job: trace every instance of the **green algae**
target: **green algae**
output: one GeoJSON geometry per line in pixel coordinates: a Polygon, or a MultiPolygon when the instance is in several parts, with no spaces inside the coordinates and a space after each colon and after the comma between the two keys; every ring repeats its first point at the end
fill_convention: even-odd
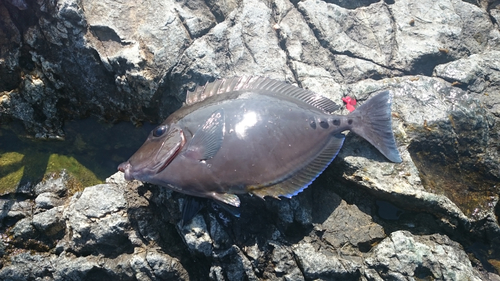
{"type": "Polygon", "coordinates": [[[107,177],[116,172],[116,168],[119,163],[126,160],[143,142],[152,126],[148,125],[138,128],[130,124],[124,123],[112,126],[100,123],[92,119],[68,122],[64,129],[66,134],[64,140],[37,140],[27,135],[19,124],[2,125],[0,129],[0,195],[15,193],[22,186],[32,186],[41,181],[48,175],[57,174],[64,169],[70,176],[70,193],[76,192],[84,187],[103,183],[107,177]]]}
{"type": "Polygon", "coordinates": [[[49,158],[46,173],[57,173],[63,169],[67,170],[69,174],[78,179],[80,183],[84,186],[90,186],[98,184],[103,183],[103,179],[98,178],[96,174],[86,167],[76,159],[74,157],[70,156],[56,154],[52,154],[49,158]]]}
{"type": "Polygon", "coordinates": [[[0,167],[2,167],[0,174],[0,195],[14,193],[19,186],[27,183],[32,184],[42,180],[47,175],[55,173],[57,174],[64,169],[67,171],[70,176],[77,180],[79,185],[88,186],[103,183],[104,179],[100,178],[92,171],[72,156],[58,154],[54,153],[51,154],[30,150],[19,152],[11,152],[0,154],[0,167]]]}
{"type": "Polygon", "coordinates": [[[0,173],[0,195],[6,194],[15,191],[24,173],[24,165],[22,165],[22,160],[24,155],[17,152],[11,152],[0,155],[0,167],[3,167],[0,173]]]}

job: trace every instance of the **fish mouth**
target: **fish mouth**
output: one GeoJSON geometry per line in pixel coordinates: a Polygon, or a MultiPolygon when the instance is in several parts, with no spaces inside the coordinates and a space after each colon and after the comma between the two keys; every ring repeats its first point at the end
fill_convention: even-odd
{"type": "Polygon", "coordinates": [[[124,173],[124,177],[127,181],[131,181],[135,179],[131,174],[130,169],[131,171],[131,164],[127,161],[122,163],[118,166],[118,170],[124,173]]]}
{"type": "Polygon", "coordinates": [[[172,132],[163,140],[158,148],[157,142],[150,142],[146,141],[140,149],[127,161],[122,163],[118,166],[118,170],[124,173],[124,177],[128,182],[136,179],[142,181],[146,181],[153,178],[157,174],[163,171],[179,154],[186,143],[186,139],[182,129],[178,128],[174,128],[172,132]]]}

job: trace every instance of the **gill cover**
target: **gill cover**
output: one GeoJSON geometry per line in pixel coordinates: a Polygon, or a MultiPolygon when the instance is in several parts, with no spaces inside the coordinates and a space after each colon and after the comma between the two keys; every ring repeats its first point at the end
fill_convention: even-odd
{"type": "Polygon", "coordinates": [[[186,140],[182,129],[175,125],[169,128],[167,125],[160,125],[152,131],[150,135],[143,145],[139,149],[130,159],[129,162],[135,171],[147,172],[147,174],[153,175],[158,173],[165,169],[177,155],[185,144],[186,140]]]}

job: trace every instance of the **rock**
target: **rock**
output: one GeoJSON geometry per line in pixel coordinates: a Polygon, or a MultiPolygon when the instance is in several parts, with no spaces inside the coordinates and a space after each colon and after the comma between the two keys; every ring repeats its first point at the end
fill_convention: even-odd
{"type": "Polygon", "coordinates": [[[14,192],[0,191],[0,280],[100,279],[147,280],[331,280],[435,279],[440,280],[499,280],[499,203],[499,75],[500,40],[498,4],[494,1],[372,1],[308,0],[302,1],[164,0],[155,2],[71,0],[49,1],[0,1],[0,123],[19,119],[34,137],[62,139],[64,121],[93,115],[104,121],[160,122],[183,103],[186,91],[215,78],[245,75],[263,75],[310,89],[341,103],[341,97],[352,96],[361,104],[378,91],[390,90],[393,96],[393,130],[404,162],[400,164],[389,163],[370,144],[350,133],[336,159],[310,187],[291,199],[261,199],[242,194],[239,218],[208,200],[200,200],[203,209],[186,225],[179,224],[186,196],[159,186],[125,181],[121,172],[111,176],[103,183],[72,194],[67,173],[50,175],[40,182],[25,182],[14,192]]]}
{"type": "MultiPolygon", "coordinates": [[[[5,103],[9,101],[9,96],[8,92],[16,88],[20,82],[20,70],[18,66],[18,62],[21,55],[20,49],[21,43],[21,34],[10,17],[7,7],[1,4],[0,5],[0,21],[1,25],[0,32],[0,37],[2,40],[0,43],[0,56],[1,60],[0,69],[0,75],[3,79],[0,79],[0,114],[3,114],[5,109],[5,103]]],[[[24,2],[22,1],[13,1],[16,2],[24,2]]]]}
{"type": "Polygon", "coordinates": [[[64,210],[64,215],[68,229],[65,237],[58,243],[57,247],[61,250],[71,250],[77,253],[110,252],[116,252],[125,251],[131,247],[131,242],[128,237],[127,230],[130,226],[126,211],[126,203],[123,191],[115,185],[109,184],[103,184],[86,188],[81,194],[77,193],[72,197],[68,208],[64,210]]]}
{"type": "Polygon", "coordinates": [[[206,256],[210,256],[212,252],[212,244],[213,242],[208,232],[207,226],[204,220],[201,216],[202,215],[198,215],[193,218],[191,222],[180,229],[182,238],[189,249],[195,253],[202,254],[206,256]]]}
{"type": "Polygon", "coordinates": [[[266,276],[264,277],[271,279],[275,276],[282,276],[287,280],[298,280],[296,281],[305,280],[304,276],[297,263],[293,253],[288,248],[281,245],[276,245],[272,252],[272,256],[271,260],[273,264],[274,275],[266,276]]]}
{"type": "Polygon", "coordinates": [[[460,86],[465,87],[474,94],[473,96],[478,99],[488,108],[490,112],[498,118],[500,117],[500,97],[491,93],[498,91],[499,85],[494,81],[499,81],[500,79],[498,71],[496,67],[498,65],[500,52],[495,50],[493,50],[480,54],[474,54],[469,57],[461,59],[445,64],[437,66],[434,71],[435,75],[453,83],[459,83],[460,86]]]}
{"type": "Polygon", "coordinates": [[[34,196],[38,196],[44,193],[49,193],[59,197],[63,197],[66,193],[68,189],[67,184],[68,186],[67,182],[70,177],[65,169],[58,174],[51,174],[48,178],[37,184],[34,188],[34,196]]]}
{"type": "Polygon", "coordinates": [[[28,7],[28,3],[24,0],[7,0],[7,2],[8,2],[15,6],[20,10],[26,10],[28,7]]]}
{"type": "Polygon", "coordinates": [[[60,197],[51,192],[44,192],[39,195],[35,200],[35,204],[37,208],[48,209],[61,205],[63,202],[60,198],[60,197]]]}
{"type": "Polygon", "coordinates": [[[11,263],[17,266],[7,266],[3,267],[0,271],[0,278],[3,280],[16,280],[37,279],[41,279],[51,275],[51,262],[50,258],[46,255],[40,254],[35,254],[33,255],[28,252],[23,252],[15,255],[11,257],[11,263]]]}
{"type": "Polygon", "coordinates": [[[32,279],[49,280],[53,279],[58,280],[68,278],[76,280],[83,280],[109,278],[113,279],[128,280],[135,278],[139,280],[188,280],[189,278],[187,273],[179,264],[177,260],[163,253],[153,250],[138,252],[133,255],[125,254],[112,259],[92,256],[86,257],[75,257],[74,255],[66,253],[59,256],[53,256],[25,253],[19,254],[11,259],[11,265],[5,267],[0,270],[0,277],[3,280],[26,280],[26,278],[32,279]]]}
{"type": "Polygon", "coordinates": [[[132,257],[131,266],[134,269],[137,280],[189,280],[189,275],[177,260],[163,253],[157,249],[151,249],[143,253],[137,253],[132,257]]]}
{"type": "Polygon", "coordinates": [[[349,206],[344,200],[327,219],[323,224],[324,228],[323,239],[336,248],[341,248],[347,244],[353,245],[360,249],[363,249],[365,245],[369,245],[384,238],[385,236],[384,229],[379,225],[373,222],[370,216],[360,211],[356,206],[350,205],[349,206]]]}
{"type": "Polygon", "coordinates": [[[51,209],[20,220],[12,227],[10,231],[16,243],[22,245],[26,248],[33,248],[37,250],[46,249],[55,245],[55,241],[63,237],[65,226],[62,216],[63,207],[57,207],[51,209]]]}
{"type": "Polygon", "coordinates": [[[297,258],[298,265],[301,269],[306,279],[332,279],[353,280],[359,278],[359,267],[347,260],[338,258],[334,252],[329,249],[323,249],[321,250],[315,249],[311,243],[300,243],[295,246],[293,252],[297,258]]]}
{"type": "Polygon", "coordinates": [[[466,254],[456,242],[452,241],[444,235],[436,234],[425,236],[414,236],[410,233],[406,231],[396,231],[375,247],[366,260],[367,269],[365,273],[366,278],[384,280],[390,279],[409,280],[416,278],[422,279],[429,278],[440,280],[482,280],[481,276],[472,266],[466,254]]]}
{"type": "Polygon", "coordinates": [[[24,200],[20,201],[9,199],[0,199],[0,208],[1,206],[0,221],[2,222],[2,226],[10,226],[12,222],[15,222],[30,215],[32,210],[32,204],[29,202],[24,200]]]}
{"type": "Polygon", "coordinates": [[[15,239],[24,240],[26,240],[35,236],[35,230],[33,226],[31,220],[32,222],[31,218],[25,218],[18,221],[11,230],[15,239]]]}
{"type": "MultiPolygon", "coordinates": [[[[60,207],[52,208],[44,212],[34,215],[31,222],[33,226],[38,232],[50,237],[55,237],[60,238],[62,237],[56,237],[62,234],[65,229],[66,225],[65,225],[62,217],[64,208],[62,206],[60,207]]],[[[31,238],[36,238],[35,236],[31,238]]]]}

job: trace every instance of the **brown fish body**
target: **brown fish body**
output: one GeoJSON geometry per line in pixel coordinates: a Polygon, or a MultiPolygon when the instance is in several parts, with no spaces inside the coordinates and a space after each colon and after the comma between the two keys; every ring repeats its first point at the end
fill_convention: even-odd
{"type": "Polygon", "coordinates": [[[332,111],[338,108],[333,102],[319,95],[278,81],[256,77],[215,81],[189,93],[185,106],[174,113],[150,134],[144,145],[126,162],[121,164],[119,169],[124,172],[127,180],[136,179],[167,187],[186,194],[214,199],[236,206],[240,205],[236,194],[249,192],[259,196],[282,196],[291,197],[304,189],[322,172],[335,157],[343,144],[344,136],[341,131],[351,130],[366,138],[391,160],[400,162],[391,129],[390,110],[390,97],[387,92],[380,94],[374,104],[367,102],[365,111],[362,106],[347,116],[331,115],[332,111]],[[370,129],[375,121],[375,132],[370,129]]]}

